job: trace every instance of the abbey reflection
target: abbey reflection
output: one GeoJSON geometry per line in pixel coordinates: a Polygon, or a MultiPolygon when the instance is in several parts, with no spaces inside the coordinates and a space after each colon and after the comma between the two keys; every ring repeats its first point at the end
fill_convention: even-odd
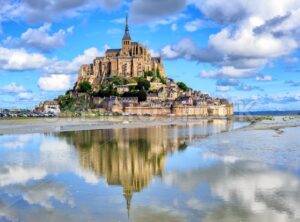
{"type": "Polygon", "coordinates": [[[126,199],[128,210],[133,193],[142,191],[151,181],[154,176],[162,177],[166,162],[166,154],[185,149],[189,143],[195,139],[203,138],[210,134],[227,130],[232,127],[232,123],[225,120],[214,120],[212,125],[210,121],[205,121],[195,124],[176,126],[164,126],[144,128],[99,130],[75,132],[68,132],[57,134],[60,137],[66,138],[68,142],[75,146],[78,152],[81,166],[85,169],[94,172],[96,176],[106,178],[107,184],[112,185],[119,185],[123,187],[123,194],[126,199]]]}

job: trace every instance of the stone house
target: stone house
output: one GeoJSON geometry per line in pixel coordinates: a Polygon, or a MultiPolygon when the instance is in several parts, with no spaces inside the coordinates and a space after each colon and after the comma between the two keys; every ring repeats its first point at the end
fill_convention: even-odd
{"type": "Polygon", "coordinates": [[[58,101],[45,101],[41,106],[41,111],[47,113],[53,113],[57,114],[60,113],[60,109],[58,101]]]}
{"type": "Polygon", "coordinates": [[[127,85],[116,85],[115,87],[117,91],[120,95],[126,93],[124,92],[129,92],[130,91],[130,87],[127,85]]]}
{"type": "Polygon", "coordinates": [[[131,107],[138,106],[139,102],[138,101],[138,97],[121,97],[120,100],[121,103],[123,108],[126,107],[131,107]]]}
{"type": "Polygon", "coordinates": [[[112,97],[108,97],[104,98],[102,105],[104,109],[108,110],[106,111],[117,112],[122,112],[122,106],[118,98],[119,97],[110,96],[112,97]]]}

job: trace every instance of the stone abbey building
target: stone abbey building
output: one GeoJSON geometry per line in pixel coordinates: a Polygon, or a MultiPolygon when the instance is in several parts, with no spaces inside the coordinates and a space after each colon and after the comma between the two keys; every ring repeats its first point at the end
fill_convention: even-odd
{"type": "Polygon", "coordinates": [[[151,71],[156,74],[157,70],[163,78],[166,74],[161,57],[152,57],[150,53],[147,48],[137,42],[132,41],[129,31],[128,20],[126,17],[126,24],[125,31],[124,35],[122,39],[122,48],[118,49],[108,49],[105,54],[105,57],[98,57],[94,59],[93,64],[82,65],[79,72],[78,79],[78,83],[85,81],[89,81],[93,87],[97,88],[96,86],[100,84],[107,78],[116,76],[129,78],[130,77],[140,77],[144,76],[144,72],[151,71]]]}

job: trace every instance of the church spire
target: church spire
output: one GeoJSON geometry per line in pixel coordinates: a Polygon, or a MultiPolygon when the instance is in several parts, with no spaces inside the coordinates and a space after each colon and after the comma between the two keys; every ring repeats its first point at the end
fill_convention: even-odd
{"type": "Polygon", "coordinates": [[[131,40],[130,34],[129,31],[128,19],[128,15],[127,14],[126,19],[125,32],[122,40],[131,40]]]}

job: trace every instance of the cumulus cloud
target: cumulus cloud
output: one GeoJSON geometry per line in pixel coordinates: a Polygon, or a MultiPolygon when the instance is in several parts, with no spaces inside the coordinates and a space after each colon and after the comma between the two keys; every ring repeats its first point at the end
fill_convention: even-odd
{"type": "Polygon", "coordinates": [[[3,95],[9,95],[14,97],[18,99],[19,100],[29,100],[33,98],[33,95],[31,91],[25,89],[25,87],[21,85],[17,84],[14,82],[0,88],[0,93],[3,95]]]}
{"type": "Polygon", "coordinates": [[[22,85],[16,84],[18,83],[12,82],[14,83],[11,83],[2,87],[1,89],[0,87],[0,91],[3,95],[3,93],[6,94],[4,93],[11,94],[15,94],[23,92],[26,92],[26,90],[24,86],[22,85]]]}
{"type": "Polygon", "coordinates": [[[48,63],[48,59],[44,56],[42,54],[36,53],[30,53],[23,49],[11,49],[0,47],[0,69],[12,71],[22,71],[36,69],[40,68],[44,66],[48,63]]]}
{"type": "Polygon", "coordinates": [[[46,175],[46,171],[43,169],[35,167],[31,167],[11,166],[3,166],[5,167],[1,167],[0,181],[0,185],[1,187],[9,185],[20,184],[24,184],[29,181],[32,180],[38,180],[44,178],[46,175]]]}
{"type": "MultiPolygon", "coordinates": [[[[121,0],[76,0],[72,1],[68,0],[54,0],[50,1],[46,0],[42,0],[38,1],[30,0],[19,1],[9,0],[7,4],[12,6],[10,7],[6,7],[2,17],[2,20],[21,19],[30,22],[51,22],[62,18],[63,17],[74,17],[79,15],[82,13],[99,8],[106,10],[116,10],[121,6],[122,2],[121,0]]],[[[1,16],[1,9],[0,11],[0,18],[1,16]]]]}
{"type": "Polygon", "coordinates": [[[12,136],[7,136],[1,140],[2,146],[7,149],[20,149],[25,147],[32,138],[32,136],[30,135],[20,135],[16,136],[14,135],[10,135],[12,136]]]}
{"type": "Polygon", "coordinates": [[[178,13],[184,8],[186,4],[186,0],[164,0],[158,1],[138,0],[134,0],[129,7],[130,15],[130,20],[134,22],[135,23],[143,23],[154,22],[178,13]]]}
{"type": "Polygon", "coordinates": [[[71,77],[70,75],[58,74],[51,74],[50,76],[46,76],[42,77],[38,80],[38,85],[41,90],[46,91],[62,91],[71,88],[71,77]]]}
{"type": "Polygon", "coordinates": [[[29,28],[22,34],[20,40],[20,44],[26,46],[37,49],[43,51],[50,51],[57,48],[63,47],[65,44],[65,38],[67,34],[67,33],[71,33],[73,31],[73,27],[69,27],[66,31],[61,29],[61,30],[52,34],[53,35],[49,34],[49,31],[51,31],[51,24],[44,24],[44,25],[36,29],[29,28]]]}
{"type": "Polygon", "coordinates": [[[93,59],[96,57],[102,56],[106,53],[104,52],[110,47],[106,44],[103,51],[99,51],[98,49],[94,47],[86,49],[83,53],[84,54],[76,56],[73,60],[69,61],[61,60],[55,60],[48,66],[44,67],[44,69],[47,73],[52,74],[72,74],[77,73],[81,65],[85,64],[89,64],[92,63],[93,59]]]}
{"type": "Polygon", "coordinates": [[[252,74],[255,70],[253,69],[238,69],[232,66],[224,66],[219,69],[209,70],[210,71],[204,70],[200,73],[202,77],[207,78],[226,77],[232,78],[247,77],[251,76],[252,74]]]}
{"type": "MultiPolygon", "coordinates": [[[[218,33],[210,35],[207,46],[203,48],[199,48],[192,40],[188,41],[184,39],[174,44],[165,46],[162,50],[164,56],[168,59],[172,59],[183,58],[212,64],[216,68],[214,71],[208,70],[201,71],[203,75],[210,78],[229,77],[241,78],[248,77],[255,77],[264,67],[277,58],[287,57],[294,53],[299,47],[300,40],[299,35],[299,29],[300,9],[300,2],[295,0],[277,2],[276,0],[264,1],[255,0],[250,2],[239,0],[233,0],[232,4],[227,4],[222,0],[202,0],[204,1],[189,0],[187,4],[193,4],[209,19],[223,24],[222,28],[218,33]]],[[[190,31],[197,30],[194,26],[187,26],[189,23],[185,25],[190,31]]]]}
{"type": "Polygon", "coordinates": [[[184,58],[189,60],[193,60],[198,58],[200,54],[200,53],[197,46],[192,40],[188,38],[185,38],[181,40],[176,44],[172,45],[168,45],[164,47],[161,51],[162,54],[164,58],[169,59],[173,59],[184,58]]]}
{"type": "Polygon", "coordinates": [[[33,99],[34,95],[33,93],[29,92],[22,92],[18,94],[17,97],[19,100],[29,100],[33,99]]]}
{"type": "Polygon", "coordinates": [[[194,32],[200,29],[203,25],[203,21],[199,19],[195,19],[197,20],[194,20],[190,22],[186,23],[184,27],[186,31],[190,32],[194,32]]]}
{"type": "Polygon", "coordinates": [[[68,196],[67,190],[64,186],[56,184],[49,183],[45,183],[45,181],[41,181],[43,182],[36,184],[38,185],[32,185],[24,187],[18,187],[13,191],[9,194],[13,194],[18,192],[22,193],[22,198],[27,202],[32,205],[36,204],[41,206],[49,210],[53,208],[52,204],[52,200],[55,200],[61,203],[66,203],[73,207],[74,206],[74,202],[69,195],[68,196]]]}

